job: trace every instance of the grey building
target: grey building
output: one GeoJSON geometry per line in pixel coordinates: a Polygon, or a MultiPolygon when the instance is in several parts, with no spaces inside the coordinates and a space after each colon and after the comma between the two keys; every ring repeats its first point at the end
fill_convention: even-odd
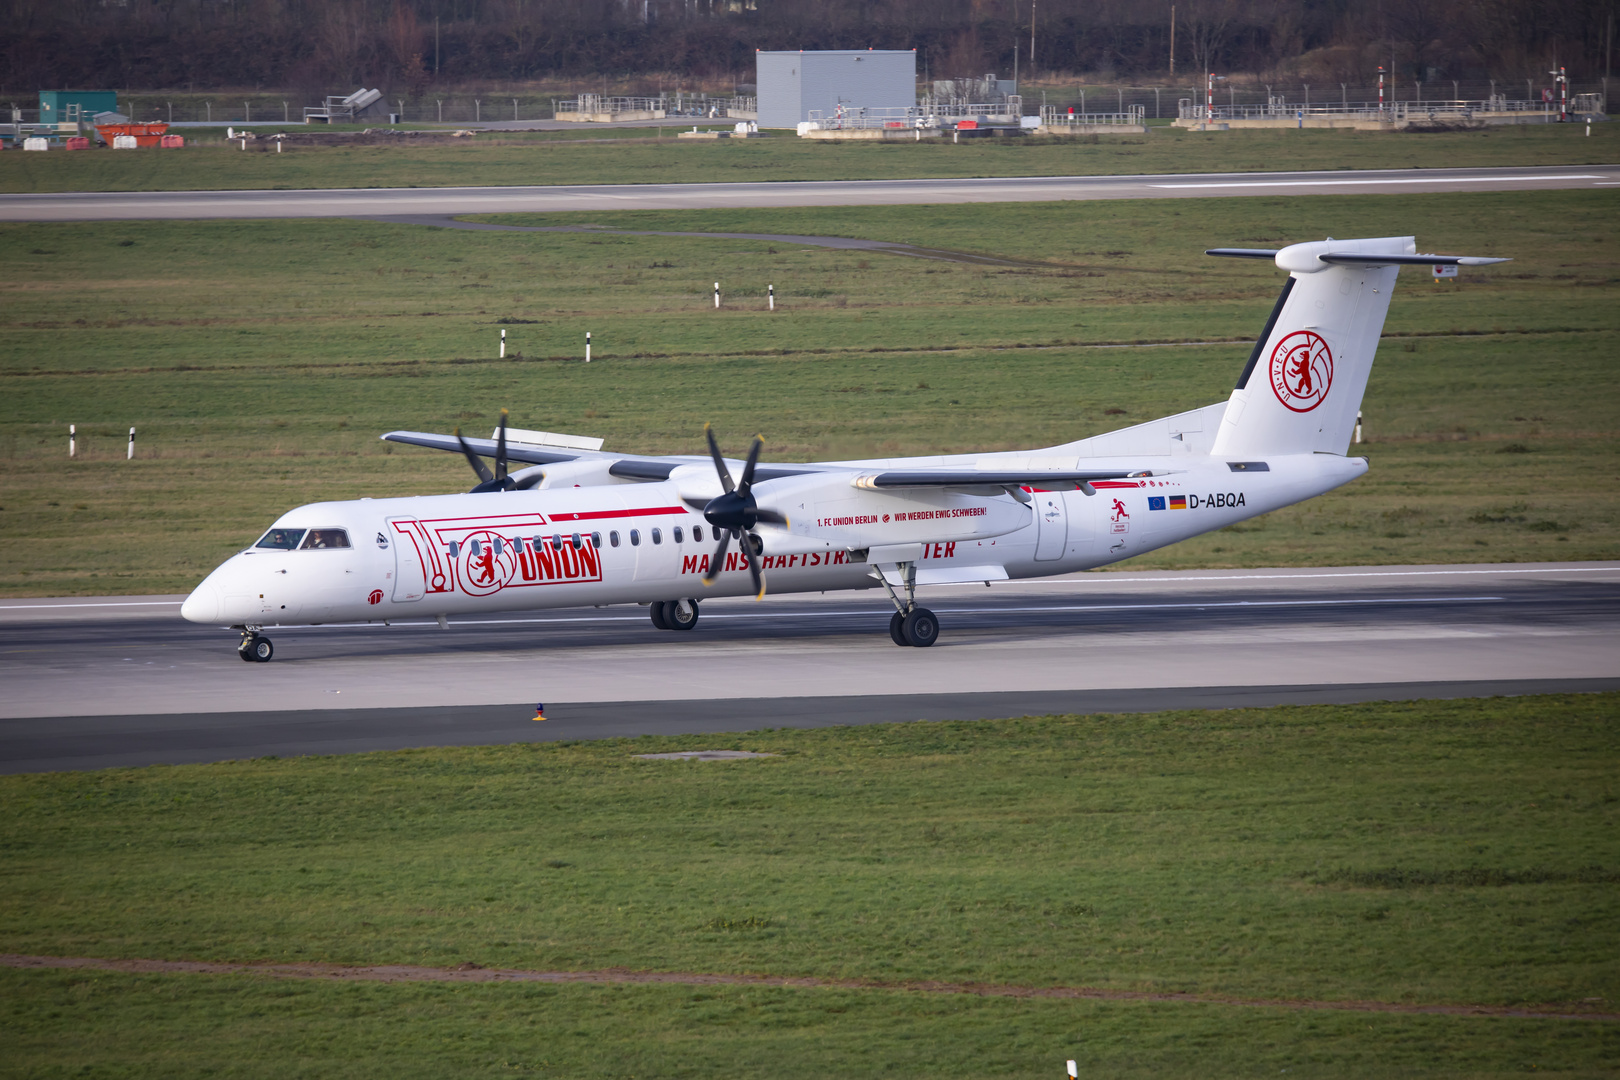
{"type": "Polygon", "coordinates": [[[848,108],[890,109],[916,106],[916,50],[829,50],[825,51],[758,51],[757,60],[758,123],[761,127],[790,128],[810,118],[810,110],[817,110],[824,116],[832,116],[840,104],[848,108]]]}

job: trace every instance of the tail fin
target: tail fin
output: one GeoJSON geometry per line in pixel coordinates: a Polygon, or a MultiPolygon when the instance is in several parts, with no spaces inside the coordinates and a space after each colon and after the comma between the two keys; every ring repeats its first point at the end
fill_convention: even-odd
{"type": "Polygon", "coordinates": [[[1400,264],[1485,264],[1508,260],[1417,254],[1412,236],[1296,244],[1278,251],[1247,249],[1212,249],[1208,255],[1272,259],[1290,275],[1230,399],[1210,453],[1231,456],[1320,452],[1345,454],[1365,390],[1400,264]]]}

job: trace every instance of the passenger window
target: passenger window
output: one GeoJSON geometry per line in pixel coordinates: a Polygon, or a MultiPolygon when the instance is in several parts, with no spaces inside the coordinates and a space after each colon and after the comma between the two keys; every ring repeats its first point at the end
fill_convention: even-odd
{"type": "Polygon", "coordinates": [[[653,527],[650,532],[652,543],[655,545],[661,544],[662,540],[661,528],[653,527]]]}
{"type": "Polygon", "coordinates": [[[678,544],[684,542],[683,537],[683,530],[681,526],[675,526],[672,531],[674,541],[678,544]]]}
{"type": "Polygon", "coordinates": [[[564,545],[560,534],[554,534],[552,537],[552,547],[554,551],[560,551],[564,545]]]}
{"type": "Polygon", "coordinates": [[[531,537],[530,541],[533,549],[537,554],[543,546],[543,538],[537,535],[531,537]]]}
{"type": "Polygon", "coordinates": [[[618,532],[615,530],[609,532],[609,541],[611,546],[617,548],[620,544],[620,537],[618,532]]]}
{"type": "Polygon", "coordinates": [[[573,549],[577,551],[582,547],[582,539],[580,534],[576,533],[571,536],[570,542],[573,549]]]}
{"type": "Polygon", "coordinates": [[[503,539],[497,536],[492,543],[494,554],[498,556],[502,554],[503,550],[503,539]]]}
{"type": "Polygon", "coordinates": [[[350,544],[346,531],[339,529],[311,529],[301,545],[301,549],[326,549],[349,548],[350,544]]]}
{"type": "Polygon", "coordinates": [[[478,557],[481,553],[481,545],[479,540],[476,539],[469,541],[469,553],[474,557],[478,557]]]}
{"type": "Polygon", "coordinates": [[[305,530],[301,529],[280,529],[272,528],[256,543],[255,548],[267,549],[291,550],[297,548],[300,541],[303,537],[305,530]]]}
{"type": "Polygon", "coordinates": [[[699,526],[692,526],[692,534],[694,542],[702,542],[703,538],[702,528],[699,526]]]}
{"type": "Polygon", "coordinates": [[[590,536],[592,547],[598,549],[601,547],[602,537],[600,532],[592,532],[590,536]]]}
{"type": "Polygon", "coordinates": [[[640,540],[640,535],[639,530],[631,529],[629,535],[631,546],[639,546],[640,540]]]}
{"type": "Polygon", "coordinates": [[[459,558],[459,542],[451,540],[448,544],[448,551],[449,557],[453,560],[459,558]]]}

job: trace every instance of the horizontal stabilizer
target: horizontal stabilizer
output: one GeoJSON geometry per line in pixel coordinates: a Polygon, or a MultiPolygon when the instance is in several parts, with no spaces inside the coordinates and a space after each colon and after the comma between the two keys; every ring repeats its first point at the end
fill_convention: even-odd
{"type": "MultiPolygon", "coordinates": [[[[1278,265],[1285,269],[1301,272],[1309,272],[1330,265],[1387,266],[1392,265],[1439,265],[1482,266],[1512,261],[1507,258],[1421,254],[1378,254],[1350,251],[1312,251],[1302,253],[1309,264],[1301,265],[1297,259],[1278,260],[1278,265]]],[[[1215,248],[1204,251],[1207,256],[1277,260],[1278,256],[1292,249],[1215,248]]],[[[1310,248],[1320,248],[1321,244],[1311,244],[1310,248]]],[[[1308,245],[1294,245],[1295,250],[1308,245]]]]}

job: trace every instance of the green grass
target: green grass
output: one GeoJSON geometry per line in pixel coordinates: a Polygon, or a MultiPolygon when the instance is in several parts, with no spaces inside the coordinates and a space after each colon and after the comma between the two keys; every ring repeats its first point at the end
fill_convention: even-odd
{"type": "MultiPolygon", "coordinates": [[[[1246,997],[1422,1003],[1549,1004],[1620,1001],[1615,694],[1014,720],[439,750],[0,778],[0,949],[53,955],[762,973],[1168,990],[1246,997]],[[703,746],[767,750],[778,757],[737,763],[644,762],[631,755],[703,746]]],[[[1612,1066],[1620,1030],[1608,1023],[1287,1011],[1211,1005],[963,999],[907,992],[743,988],[315,985],[237,977],[4,972],[0,1005],[13,1075],[105,1068],[158,1072],[461,1074],[526,1070],[539,1075],[867,1075],[1056,1075],[1070,1056],[1100,1075],[1252,1075],[1290,1069],[1324,1075],[1502,1075],[1519,1070],[1597,1076],[1612,1066]]]]}
{"type": "Polygon", "coordinates": [[[463,490],[466,465],[451,456],[381,444],[375,435],[394,428],[488,432],[503,405],[519,426],[597,435],[626,452],[699,452],[706,419],[737,449],[758,429],[779,460],[1045,446],[1224,399],[1279,288],[1275,268],[1201,257],[1203,247],[1411,230],[1439,250],[1511,255],[1518,261],[1441,287],[1408,270],[1397,292],[1366,402],[1372,474],[1337,494],[1122,564],[1131,567],[1614,558],[1619,511],[1616,452],[1616,194],[1608,191],[593,215],[591,223],[635,228],[857,235],[1007,256],[1027,264],[1001,268],[754,241],[616,235],[476,233],[359,221],[0,225],[0,595],[184,591],[289,506],[319,499],[463,490]],[[67,424],[81,428],[81,459],[65,459],[67,424]],[[502,324],[519,359],[493,360],[502,324]],[[128,426],[139,428],[137,461],[123,461],[128,426]],[[595,364],[579,364],[585,330],[595,333],[595,364]],[[718,277],[728,306],[714,312],[708,290],[718,277]],[[780,310],[764,311],[765,284],[776,284],[780,310]],[[1146,340],[1170,347],[1095,348],[1146,340]]]}
{"type": "Polygon", "coordinates": [[[671,131],[643,130],[639,139],[620,131],[513,134],[442,140],[449,145],[294,147],[280,153],[239,150],[236,143],[205,141],[180,151],[148,150],[0,154],[0,192],[174,190],[493,185],[875,179],[1035,175],[1108,175],[1150,173],[1605,164],[1620,160],[1620,125],[1604,123],[1585,136],[1580,125],[1540,125],[1433,134],[1381,133],[1325,130],[1202,133],[1157,126],[1150,135],[979,140],[953,145],[946,138],[913,143],[824,142],[778,133],[762,140],[682,141],[671,131]]]}

